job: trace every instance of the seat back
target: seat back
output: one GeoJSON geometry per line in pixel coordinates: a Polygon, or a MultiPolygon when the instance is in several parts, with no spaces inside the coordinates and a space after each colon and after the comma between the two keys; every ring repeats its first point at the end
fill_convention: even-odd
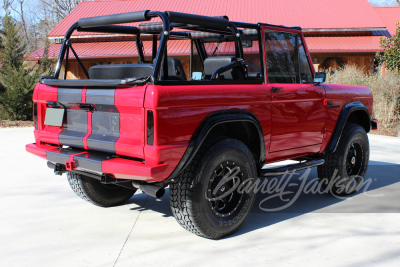
{"type": "Polygon", "coordinates": [[[89,68],[89,77],[92,79],[118,79],[145,77],[152,75],[153,64],[111,64],[109,65],[97,65],[89,68]]]}
{"type": "MultiPolygon", "coordinates": [[[[153,64],[111,64],[109,65],[97,65],[89,68],[89,77],[92,79],[118,79],[145,77],[152,75],[153,64]]],[[[182,64],[180,60],[176,58],[168,58],[168,80],[179,80],[186,81],[186,76],[182,64]]]]}
{"type": "Polygon", "coordinates": [[[187,80],[182,64],[180,60],[176,58],[168,58],[168,80],[178,80],[185,81],[187,80]]]}
{"type": "MultiPolygon", "coordinates": [[[[231,56],[218,56],[214,57],[210,57],[205,59],[204,64],[204,72],[203,79],[210,80],[212,76],[213,73],[218,69],[222,67],[235,61],[237,57],[231,56]]],[[[244,74],[242,68],[238,66],[225,72],[220,74],[219,77],[220,80],[244,80],[244,74]]]]}

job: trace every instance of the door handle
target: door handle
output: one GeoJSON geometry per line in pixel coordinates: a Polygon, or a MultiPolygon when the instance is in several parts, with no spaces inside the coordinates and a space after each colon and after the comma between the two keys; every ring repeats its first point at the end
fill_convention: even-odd
{"type": "Polygon", "coordinates": [[[281,87],[272,87],[272,89],[273,93],[277,93],[279,90],[283,90],[285,88],[281,87]]]}

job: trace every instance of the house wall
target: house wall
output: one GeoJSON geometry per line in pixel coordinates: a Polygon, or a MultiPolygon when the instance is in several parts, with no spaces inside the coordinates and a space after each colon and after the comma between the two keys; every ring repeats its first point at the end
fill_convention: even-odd
{"type": "Polygon", "coordinates": [[[323,64],[324,64],[326,70],[332,70],[336,69],[340,66],[334,58],[338,58],[343,64],[354,64],[358,66],[363,69],[367,73],[374,73],[374,65],[375,53],[349,53],[337,54],[339,53],[332,54],[328,54],[310,53],[314,64],[315,71],[324,71],[323,64]],[[325,65],[324,63],[325,60],[325,65]]]}

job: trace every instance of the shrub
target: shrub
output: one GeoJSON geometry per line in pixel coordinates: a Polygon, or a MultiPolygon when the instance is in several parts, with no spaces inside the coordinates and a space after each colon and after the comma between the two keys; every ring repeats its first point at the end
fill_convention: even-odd
{"type": "Polygon", "coordinates": [[[380,43],[382,48],[384,48],[384,52],[382,53],[377,52],[377,57],[381,63],[382,64],[384,64],[386,68],[396,72],[400,73],[400,24],[398,21],[396,24],[396,33],[390,38],[385,38],[381,37],[380,43]]]}
{"type": "Polygon", "coordinates": [[[349,65],[344,65],[344,67],[338,69],[333,72],[328,72],[327,74],[327,78],[326,83],[335,84],[340,84],[355,85],[366,86],[367,81],[368,77],[361,68],[360,68],[353,64],[347,64],[349,65]]]}
{"type": "Polygon", "coordinates": [[[371,90],[374,96],[374,116],[381,122],[381,126],[385,128],[390,128],[395,126],[399,119],[399,115],[400,87],[400,74],[393,71],[387,71],[385,74],[381,73],[374,74],[369,77],[367,85],[371,90]]]}
{"type": "Polygon", "coordinates": [[[327,83],[337,84],[360,85],[369,87],[374,97],[373,116],[381,122],[381,126],[385,128],[393,128],[400,119],[399,113],[400,89],[400,75],[394,71],[387,71],[384,73],[380,72],[370,75],[365,74],[362,69],[354,65],[346,65],[333,73],[327,73],[327,83]]]}

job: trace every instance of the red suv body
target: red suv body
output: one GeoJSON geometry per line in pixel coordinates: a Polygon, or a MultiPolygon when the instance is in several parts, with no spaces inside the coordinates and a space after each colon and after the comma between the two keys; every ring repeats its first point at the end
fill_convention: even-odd
{"type": "MultiPolygon", "coordinates": [[[[359,125],[367,133],[377,124],[371,120],[373,101],[371,91],[366,87],[324,84],[324,74],[315,72],[301,28],[232,22],[225,18],[208,17],[172,12],[160,12],[143,11],[130,13],[83,19],[73,25],[66,35],[54,77],[43,77],[35,88],[33,98],[36,143],[26,145],[27,151],[46,159],[57,174],[68,172],[93,178],[104,184],[125,184],[132,180],[135,187],[148,186],[163,188],[178,180],[184,171],[191,166],[205,144],[211,137],[220,136],[239,141],[245,145],[253,155],[258,176],[271,176],[263,168],[265,164],[290,159],[311,162],[311,167],[326,163],[326,156],[336,152],[345,127],[350,123],[359,125]],[[128,31],[136,35],[139,60],[137,64],[95,66],[86,71],[88,79],[72,80],[62,79],[61,68],[65,55],[73,45],[71,35],[74,30],[122,33],[128,31]],[[190,48],[190,70],[182,67],[182,62],[168,55],[170,47],[184,41],[190,48]],[[156,17],[161,18],[163,22],[156,22],[151,25],[127,26],[113,25],[125,22],[147,21],[156,17]],[[143,51],[144,42],[152,42],[153,53],[150,59],[143,51]]],[[[217,238],[223,235],[210,235],[217,238]]],[[[209,236],[201,231],[200,235],[209,236]]]]}

